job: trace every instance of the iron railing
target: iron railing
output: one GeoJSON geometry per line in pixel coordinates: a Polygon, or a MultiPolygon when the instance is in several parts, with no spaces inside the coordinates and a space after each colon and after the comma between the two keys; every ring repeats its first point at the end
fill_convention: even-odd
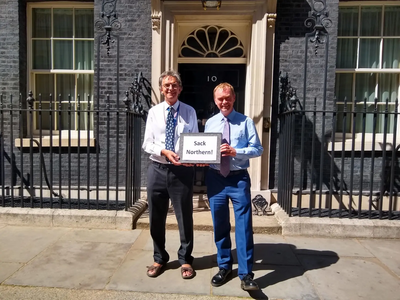
{"type": "Polygon", "coordinates": [[[21,95],[17,98],[0,94],[0,129],[1,133],[0,148],[0,206],[9,207],[99,209],[114,210],[129,209],[140,198],[141,178],[141,132],[146,116],[141,100],[148,90],[143,88],[145,79],[139,74],[128,91],[122,105],[111,101],[110,96],[106,95],[106,101],[97,105],[90,105],[90,98],[87,99],[89,109],[84,109],[78,96],[77,103],[72,103],[70,96],[66,98],[59,95],[56,100],[49,96],[50,102],[56,101],[58,105],[44,107],[42,97],[34,98],[31,92],[25,101],[21,95]],[[69,130],[74,122],[79,125],[77,130],[69,130]]]}
{"type": "Polygon", "coordinates": [[[347,110],[346,100],[342,110],[335,109],[327,110],[317,109],[317,98],[312,108],[305,109],[301,106],[293,89],[287,86],[287,77],[282,77],[281,82],[283,86],[281,96],[285,99],[281,103],[279,142],[279,163],[278,202],[290,216],[365,218],[394,219],[400,219],[400,154],[397,133],[399,115],[397,99],[394,104],[395,109],[391,111],[388,99],[384,105],[385,109],[378,109],[378,99],[374,100],[374,110],[367,109],[367,101],[364,100],[362,109],[347,110]],[[377,134],[378,120],[381,120],[383,131],[377,134]],[[322,126],[316,125],[324,120],[326,130],[321,131],[322,126]],[[371,133],[367,133],[367,119],[372,127],[371,133]],[[356,134],[356,123],[362,130],[356,134]],[[351,128],[350,133],[346,133],[342,128],[351,128]]]}
{"type": "MultiPolygon", "coordinates": [[[[305,27],[314,29],[305,35],[303,85],[301,101],[288,79],[288,75],[280,77],[279,147],[278,202],[290,216],[329,217],[400,219],[400,204],[398,200],[400,189],[399,145],[397,143],[398,114],[398,101],[389,105],[389,101],[385,99],[384,110],[378,109],[378,99],[373,104],[373,110],[367,109],[367,103],[365,99],[362,109],[355,107],[349,110],[347,101],[340,103],[328,96],[328,86],[329,34],[328,30],[332,24],[328,14],[325,0],[315,0],[310,2],[311,10],[305,22],[305,27]],[[310,68],[319,75],[313,85],[320,86],[319,97],[309,98],[310,68]],[[379,135],[377,123],[379,119],[383,125],[379,129],[379,135]],[[310,44],[314,44],[314,51],[309,51],[310,44]],[[324,59],[317,57],[321,51],[324,59]],[[388,109],[394,104],[395,109],[388,109]],[[367,132],[367,117],[369,127],[367,132]]],[[[314,94],[319,89],[312,89],[314,94]]]]}

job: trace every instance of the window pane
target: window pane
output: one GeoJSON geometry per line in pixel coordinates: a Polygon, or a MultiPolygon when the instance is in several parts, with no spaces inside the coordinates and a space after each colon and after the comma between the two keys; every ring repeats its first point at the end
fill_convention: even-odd
{"type": "Polygon", "coordinates": [[[395,102],[395,101],[398,97],[399,78],[399,74],[380,74],[379,77],[378,91],[379,97],[379,101],[382,102],[386,102],[387,98],[390,102],[395,102]]]}
{"type": "Polygon", "coordinates": [[[337,74],[336,75],[336,79],[335,83],[336,83],[335,89],[336,93],[336,101],[339,102],[343,102],[345,98],[346,98],[351,101],[352,97],[352,90],[353,74],[343,73],[339,73],[337,74]]]}
{"type": "Polygon", "coordinates": [[[75,118],[74,103],[70,102],[72,103],[62,103],[61,108],[62,108],[61,119],[61,130],[74,129],[75,129],[75,118]]]}
{"type": "Polygon", "coordinates": [[[356,68],[357,50],[357,39],[343,39],[339,38],[338,40],[337,51],[337,59],[336,64],[337,68],[349,68],[354,69],[356,68]]]}
{"type": "MultiPolygon", "coordinates": [[[[43,110],[39,111],[35,111],[35,121],[36,119],[35,125],[36,123],[35,129],[37,130],[41,129],[42,130],[50,130],[50,118],[51,120],[50,111],[50,103],[45,102],[41,104],[43,110]]],[[[39,103],[35,102],[36,109],[38,109],[39,103]]],[[[53,113],[53,117],[54,119],[54,115],[53,113]]]]}
{"type": "Polygon", "coordinates": [[[351,117],[352,103],[346,105],[346,107],[347,113],[345,117],[344,113],[343,113],[345,105],[343,104],[338,104],[337,107],[337,132],[343,132],[343,128],[345,127],[345,131],[346,133],[350,133],[351,131],[351,117]]]}
{"type": "Polygon", "coordinates": [[[94,46],[94,42],[92,41],[76,41],[75,44],[75,69],[78,70],[92,70],[94,69],[93,60],[94,46]]]}
{"type": "Polygon", "coordinates": [[[384,33],[385,36],[400,36],[400,6],[385,6],[384,33]]]}
{"type": "Polygon", "coordinates": [[[81,111],[79,115],[78,116],[78,129],[81,130],[93,130],[94,126],[94,124],[93,113],[88,113],[87,110],[92,110],[93,108],[93,103],[91,102],[89,103],[82,103],[81,106],[81,111]]]}
{"type": "Polygon", "coordinates": [[[50,38],[51,36],[51,9],[44,9],[34,8],[32,11],[32,37],[35,38],[50,38]]]}
{"type": "Polygon", "coordinates": [[[381,34],[381,24],[382,12],[382,8],[381,6],[377,7],[372,6],[370,7],[362,7],[361,10],[361,30],[360,35],[363,36],[380,36],[381,34]]]}
{"type": "Polygon", "coordinates": [[[400,68],[400,39],[384,39],[383,44],[383,68],[394,68],[396,69],[400,68]]]}
{"type": "Polygon", "coordinates": [[[373,116],[372,112],[374,111],[374,104],[372,103],[367,103],[365,107],[364,106],[364,101],[357,103],[355,108],[358,113],[355,122],[356,120],[356,129],[355,129],[357,133],[363,132],[363,126],[365,126],[365,131],[367,133],[372,133],[373,131],[373,116]],[[365,125],[363,123],[363,118],[364,116],[365,118],[365,125]],[[363,114],[364,111],[365,115],[365,116],[363,114]]]}
{"type": "Polygon", "coordinates": [[[54,41],[54,69],[73,69],[73,54],[72,41],[54,41]]]}
{"type": "Polygon", "coordinates": [[[71,95],[74,99],[75,95],[75,75],[71,74],[60,74],[56,75],[56,80],[57,84],[56,85],[56,89],[57,101],[59,101],[59,95],[61,95],[61,101],[68,101],[68,96],[71,95]]]}
{"type": "Polygon", "coordinates": [[[73,13],[72,15],[73,10],[71,9],[54,9],[54,37],[65,38],[72,38],[73,36],[73,13]]]}
{"type": "Polygon", "coordinates": [[[94,91],[93,80],[93,75],[91,74],[78,74],[77,77],[77,90],[78,94],[80,97],[80,102],[87,102],[88,100],[88,96],[90,96],[90,97],[89,101],[93,102],[93,95],[94,91]]]}
{"type": "Polygon", "coordinates": [[[380,39],[361,39],[360,42],[360,46],[359,63],[358,67],[361,68],[379,68],[379,51],[380,39]]]}
{"type": "Polygon", "coordinates": [[[343,7],[339,9],[338,31],[338,36],[357,36],[359,10],[358,7],[343,7]]]}
{"type": "Polygon", "coordinates": [[[394,112],[394,104],[391,104],[386,107],[386,104],[378,104],[378,112],[381,112],[377,115],[377,119],[376,132],[379,133],[393,133],[394,125],[394,115],[386,115],[385,113],[386,109],[389,112],[394,112]],[[386,131],[385,128],[385,122],[386,124],[386,131]]]}
{"type": "Polygon", "coordinates": [[[93,38],[94,36],[94,16],[93,9],[76,9],[75,12],[75,37],[78,38],[93,38]]]}
{"type": "MultiPolygon", "coordinates": [[[[394,115],[389,115],[385,116],[386,105],[381,103],[377,104],[376,112],[374,115],[375,109],[375,103],[367,103],[366,108],[365,120],[366,118],[365,127],[365,133],[374,133],[374,122],[375,124],[375,133],[385,133],[385,122],[387,122],[387,126],[386,133],[393,133],[394,125],[394,115]]],[[[356,132],[363,132],[363,116],[362,112],[364,112],[364,103],[358,103],[356,108],[358,112],[356,120],[356,132]]],[[[394,105],[388,105],[387,109],[390,113],[394,111],[394,105]]]]}
{"type": "Polygon", "coordinates": [[[50,95],[54,95],[54,75],[50,74],[36,74],[35,79],[35,92],[37,100],[39,101],[39,94],[43,95],[42,96],[42,101],[50,101],[50,95]]]}
{"type": "Polygon", "coordinates": [[[50,41],[47,41],[40,40],[36,41],[32,41],[33,61],[33,66],[32,64],[33,69],[51,69],[51,52],[50,41]]]}
{"type": "Polygon", "coordinates": [[[355,94],[357,101],[357,102],[361,102],[365,99],[367,99],[367,102],[374,102],[375,98],[376,74],[372,73],[369,73],[365,74],[356,74],[356,81],[355,94]]]}

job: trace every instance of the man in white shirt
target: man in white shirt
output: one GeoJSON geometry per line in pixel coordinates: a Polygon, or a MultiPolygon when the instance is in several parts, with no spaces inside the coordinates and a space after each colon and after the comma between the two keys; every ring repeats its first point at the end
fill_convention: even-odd
{"type": "Polygon", "coordinates": [[[162,273],[169,259],[169,255],[165,248],[166,217],[168,212],[170,198],[177,219],[181,244],[178,250],[178,259],[181,266],[181,274],[183,279],[189,279],[195,277],[195,272],[192,267],[193,258],[192,254],[193,246],[193,194],[194,166],[180,163],[178,154],[180,133],[198,133],[198,126],[196,113],[193,107],[179,101],[178,97],[182,90],[181,76],[173,70],[161,73],[159,80],[159,88],[165,100],[149,110],[146,125],[143,147],[144,151],[150,154],[151,163],[148,168],[147,193],[149,209],[150,231],[153,240],[154,252],[154,264],[148,267],[147,273],[148,277],[156,277],[162,273]]]}

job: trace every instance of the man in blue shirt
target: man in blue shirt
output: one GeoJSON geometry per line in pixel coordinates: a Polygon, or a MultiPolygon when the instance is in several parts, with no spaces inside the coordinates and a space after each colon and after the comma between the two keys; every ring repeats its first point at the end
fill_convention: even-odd
{"type": "Polygon", "coordinates": [[[229,210],[229,198],[231,199],[234,210],[236,227],[235,231],[238,262],[238,275],[241,280],[241,288],[247,291],[260,289],[253,279],[254,275],[252,271],[254,258],[254,247],[252,225],[252,210],[250,190],[250,179],[247,169],[249,165],[249,159],[260,156],[263,151],[253,120],[234,110],[235,95],[234,88],[228,83],[221,83],[214,90],[214,101],[220,112],[208,120],[205,126],[205,132],[221,132],[223,139],[220,148],[222,157],[220,165],[210,165],[206,179],[207,190],[214,226],[214,238],[217,249],[217,260],[219,271],[211,280],[212,286],[222,286],[231,275],[233,261],[231,249],[229,210]]]}

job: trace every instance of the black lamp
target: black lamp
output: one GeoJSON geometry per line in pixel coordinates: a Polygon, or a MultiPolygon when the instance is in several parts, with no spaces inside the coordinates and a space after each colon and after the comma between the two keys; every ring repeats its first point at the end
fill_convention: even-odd
{"type": "Polygon", "coordinates": [[[221,2],[223,1],[215,1],[201,0],[202,4],[202,5],[205,11],[208,8],[215,8],[219,9],[221,6],[221,2]]]}

